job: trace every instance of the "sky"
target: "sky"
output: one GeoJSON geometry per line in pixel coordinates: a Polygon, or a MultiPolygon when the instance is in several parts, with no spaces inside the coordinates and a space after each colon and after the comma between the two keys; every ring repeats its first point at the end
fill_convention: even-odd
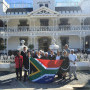
{"type": "MultiPolygon", "coordinates": [[[[34,0],[5,0],[9,3],[13,3],[20,2],[28,2],[26,3],[31,2],[34,0]]],[[[54,0],[57,2],[77,2],[81,0],[79,0],[54,0]]]]}
{"type": "MultiPolygon", "coordinates": [[[[4,0],[11,5],[12,8],[13,6],[12,2],[13,3],[25,3],[23,4],[28,3],[29,7],[31,5],[32,7],[33,0],[4,0]]],[[[54,0],[57,2],[55,3],[59,3],[55,5],[57,5],[58,7],[59,4],[60,3],[66,3],[71,2],[72,3],[81,1],[79,0],[54,0]]]]}

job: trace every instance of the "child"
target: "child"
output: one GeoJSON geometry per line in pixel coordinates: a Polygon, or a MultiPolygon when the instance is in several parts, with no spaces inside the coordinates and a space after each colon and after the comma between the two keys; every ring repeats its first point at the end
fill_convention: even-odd
{"type": "Polygon", "coordinates": [[[19,51],[17,51],[17,57],[16,55],[15,60],[16,72],[16,77],[18,81],[18,78],[21,82],[22,76],[22,70],[23,60],[23,56],[21,56],[21,52],[19,51]],[[20,75],[20,79],[19,79],[19,75],[20,75]]]}

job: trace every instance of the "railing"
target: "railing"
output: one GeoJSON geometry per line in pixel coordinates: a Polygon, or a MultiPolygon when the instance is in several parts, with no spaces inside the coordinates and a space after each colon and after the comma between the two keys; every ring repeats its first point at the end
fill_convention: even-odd
{"type": "Polygon", "coordinates": [[[16,57],[13,55],[9,56],[5,55],[1,55],[0,58],[0,63],[14,63],[14,59],[16,57]]]}
{"type": "MultiPolygon", "coordinates": [[[[15,60],[15,56],[13,55],[9,56],[5,55],[1,55],[0,58],[0,63],[15,63],[14,58],[15,60]]],[[[83,61],[87,62],[90,62],[90,54],[86,54],[78,53],[76,54],[77,56],[77,62],[85,62],[83,61]]]]}
{"type": "Polygon", "coordinates": [[[24,26],[16,27],[16,26],[5,28],[7,27],[3,28],[5,27],[0,27],[0,32],[22,32],[25,31],[23,32],[29,31],[33,31],[31,32],[36,31],[68,31],[81,30],[90,30],[90,25],[82,25],[84,26],[76,25],[71,25],[73,26],[67,25],[63,25],[59,26],[34,26],[36,27],[32,26],[24,26]]]}
{"type": "Polygon", "coordinates": [[[77,58],[79,62],[86,61],[90,62],[90,54],[86,54],[79,53],[75,54],[77,55],[77,58]]]}

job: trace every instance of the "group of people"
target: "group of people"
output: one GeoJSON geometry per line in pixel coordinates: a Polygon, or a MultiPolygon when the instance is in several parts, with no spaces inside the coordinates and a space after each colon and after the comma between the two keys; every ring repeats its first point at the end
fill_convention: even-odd
{"type": "Polygon", "coordinates": [[[74,51],[72,48],[71,50],[69,49],[67,44],[66,44],[64,49],[62,53],[59,52],[61,51],[57,51],[57,53],[55,53],[51,50],[50,50],[47,52],[41,51],[43,50],[38,51],[34,52],[36,51],[31,51],[31,52],[26,50],[28,49],[25,47],[24,46],[23,51],[19,52],[21,51],[17,51],[17,54],[15,58],[16,70],[16,76],[17,80],[20,80],[21,82],[22,78],[22,69],[24,66],[24,82],[25,82],[28,76],[31,72],[33,67],[32,66],[29,62],[29,58],[31,57],[36,58],[48,60],[63,60],[63,62],[59,69],[58,73],[57,74],[59,78],[65,79],[67,75],[67,72],[69,72],[69,78],[70,80],[72,76],[71,74],[73,73],[75,81],[76,80],[78,80],[76,73],[76,63],[77,57],[74,53],[74,51]],[[30,66],[30,71],[29,69],[30,66]]]}

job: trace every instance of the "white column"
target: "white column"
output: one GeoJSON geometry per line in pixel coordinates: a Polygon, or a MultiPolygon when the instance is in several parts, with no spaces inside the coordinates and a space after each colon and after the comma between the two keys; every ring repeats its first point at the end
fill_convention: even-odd
{"type": "Polygon", "coordinates": [[[53,30],[54,32],[55,23],[55,19],[53,19],[53,30]]]}
{"type": "Polygon", "coordinates": [[[80,31],[82,29],[81,25],[82,19],[81,17],[80,19],[80,31]]]}
{"type": "Polygon", "coordinates": [[[34,51],[35,49],[35,35],[34,38],[34,42],[33,40],[34,44],[34,51]]]}
{"type": "Polygon", "coordinates": [[[35,19],[33,19],[33,23],[34,29],[35,31],[35,19]]]}
{"type": "Polygon", "coordinates": [[[55,19],[53,19],[53,27],[55,23],[55,19]]]}
{"type": "Polygon", "coordinates": [[[85,51],[85,32],[83,32],[84,36],[84,43],[83,41],[84,49],[84,53],[85,51]]]}
{"type": "Polygon", "coordinates": [[[29,21],[30,23],[30,27],[31,25],[31,20],[33,19],[30,19],[29,21]]]}
{"type": "Polygon", "coordinates": [[[8,55],[8,21],[10,20],[7,20],[7,57],[8,55]]]}
{"type": "Polygon", "coordinates": [[[57,18],[56,20],[56,27],[57,25],[57,18]]]}
{"type": "Polygon", "coordinates": [[[81,46],[81,35],[82,33],[80,31],[80,52],[82,47],[81,46]]]}
{"type": "Polygon", "coordinates": [[[8,21],[10,20],[5,21],[7,22],[7,32],[8,30],[8,21]]]}
{"type": "Polygon", "coordinates": [[[8,36],[6,40],[7,40],[7,57],[8,55],[8,36]]]}

